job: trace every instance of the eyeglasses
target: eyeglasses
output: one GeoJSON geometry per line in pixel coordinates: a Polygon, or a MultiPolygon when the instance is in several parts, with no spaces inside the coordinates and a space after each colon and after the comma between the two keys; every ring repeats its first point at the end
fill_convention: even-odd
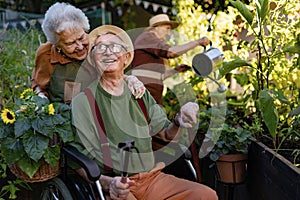
{"type": "Polygon", "coordinates": [[[106,52],[107,50],[108,47],[109,49],[112,53],[120,53],[122,51],[122,47],[125,51],[126,49],[123,45],[112,43],[114,44],[99,44],[93,47],[93,48],[95,51],[95,53],[100,54],[102,54],[106,52]]]}

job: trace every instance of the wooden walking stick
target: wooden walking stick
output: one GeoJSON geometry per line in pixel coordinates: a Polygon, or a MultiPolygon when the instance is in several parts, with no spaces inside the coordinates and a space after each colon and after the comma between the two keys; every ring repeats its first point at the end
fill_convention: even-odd
{"type": "Polygon", "coordinates": [[[129,141],[121,142],[118,144],[118,147],[120,151],[122,166],[122,175],[121,181],[122,183],[126,183],[127,181],[128,173],[129,157],[129,153],[131,153],[133,148],[136,152],[137,152],[143,169],[145,169],[145,167],[139,153],[139,150],[135,146],[135,142],[132,140],[129,141]],[[125,154],[125,159],[123,159],[123,155],[125,154]]]}

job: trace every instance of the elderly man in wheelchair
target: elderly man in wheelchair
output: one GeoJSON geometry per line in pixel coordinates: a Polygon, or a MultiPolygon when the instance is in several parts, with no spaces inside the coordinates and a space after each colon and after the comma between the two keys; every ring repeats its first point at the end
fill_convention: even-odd
{"type": "MultiPolygon", "coordinates": [[[[198,104],[189,102],[182,106],[179,112],[171,123],[147,90],[141,99],[135,99],[123,80],[124,70],[131,62],[133,58],[133,46],[130,38],[124,30],[112,25],[103,25],[93,30],[90,34],[91,51],[83,64],[95,67],[100,76],[87,88],[72,100],[72,116],[73,124],[76,129],[76,140],[82,148],[82,152],[97,163],[94,169],[86,170],[85,161],[81,161],[80,165],[85,167],[78,167],[77,171],[87,180],[95,181],[101,198],[122,200],[121,199],[194,199],[209,200],[218,199],[216,192],[205,185],[166,174],[161,171],[165,166],[163,162],[156,163],[151,142],[154,135],[164,141],[177,141],[183,128],[191,128],[197,121],[198,104]],[[96,171],[99,166],[101,173],[91,174],[96,171]]],[[[64,148],[66,154],[73,155],[69,148],[64,148]]]]}

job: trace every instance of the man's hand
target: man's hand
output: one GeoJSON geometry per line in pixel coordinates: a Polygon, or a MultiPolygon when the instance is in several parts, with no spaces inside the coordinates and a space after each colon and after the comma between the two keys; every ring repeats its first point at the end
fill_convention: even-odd
{"type": "Polygon", "coordinates": [[[127,177],[127,181],[126,183],[122,183],[121,181],[121,177],[114,177],[110,184],[109,189],[109,191],[111,199],[120,200],[126,200],[128,196],[130,191],[129,187],[135,184],[135,182],[130,180],[127,177]]]}
{"type": "Polygon", "coordinates": [[[199,112],[199,108],[198,104],[190,102],[188,102],[181,107],[179,117],[178,115],[177,120],[180,125],[180,127],[188,128],[192,128],[193,124],[195,124],[198,122],[197,117],[197,113],[199,112]]]}

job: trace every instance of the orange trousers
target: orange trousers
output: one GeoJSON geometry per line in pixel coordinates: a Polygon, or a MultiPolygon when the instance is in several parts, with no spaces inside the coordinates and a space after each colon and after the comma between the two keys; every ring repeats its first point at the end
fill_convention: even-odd
{"type": "Polygon", "coordinates": [[[135,185],[130,187],[131,193],[139,200],[174,200],[217,200],[218,198],[216,192],[210,188],[202,184],[175,177],[176,176],[166,174],[160,171],[164,168],[164,163],[158,163],[155,168],[149,172],[139,173],[128,178],[135,181],[135,185]]]}

